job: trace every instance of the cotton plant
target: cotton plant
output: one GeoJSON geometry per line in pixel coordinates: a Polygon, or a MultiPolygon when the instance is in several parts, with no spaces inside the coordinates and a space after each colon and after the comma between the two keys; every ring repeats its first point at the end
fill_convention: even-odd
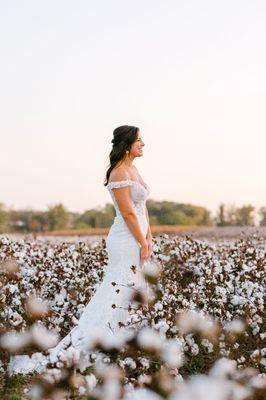
{"type": "MultiPolygon", "coordinates": [[[[249,239],[221,245],[211,245],[189,238],[170,238],[165,234],[154,239],[153,263],[147,263],[143,271],[149,286],[149,291],[137,290],[132,285],[132,305],[128,325],[135,326],[136,332],[124,342],[112,341],[100,335],[88,344],[91,351],[89,368],[80,359],[80,354],[70,347],[61,361],[49,366],[48,371],[39,374],[29,393],[30,398],[67,398],[70,392],[80,397],[91,396],[95,399],[105,399],[108,392],[112,398],[123,399],[133,398],[150,399],[187,400],[194,399],[196,393],[203,398],[205,386],[205,396],[222,396],[223,400],[260,399],[265,393],[265,330],[263,293],[265,286],[265,247],[262,242],[249,239]],[[204,352],[213,356],[213,367],[198,375],[194,370],[191,378],[187,376],[188,364],[204,352]],[[242,355],[242,343],[248,343],[248,354],[242,355]]],[[[1,313],[1,332],[0,345],[4,351],[5,357],[9,354],[23,353],[34,346],[42,353],[76,324],[82,311],[102,280],[108,260],[104,239],[91,247],[82,242],[74,243],[24,240],[14,241],[0,237],[1,290],[0,299],[4,307],[1,313]],[[85,290],[79,291],[80,284],[85,290]]],[[[6,364],[6,358],[0,363],[3,371],[6,364]]]]}
{"type": "Polygon", "coordinates": [[[170,327],[168,334],[175,334],[174,316],[177,310],[185,309],[194,310],[200,314],[212,316],[222,324],[222,328],[226,329],[230,321],[236,320],[235,327],[231,329],[231,335],[227,329],[227,339],[221,354],[225,352],[231,353],[231,345],[236,334],[242,335],[243,339],[253,336],[252,343],[261,347],[265,330],[265,308],[264,304],[266,280],[265,275],[265,244],[263,240],[247,239],[240,239],[234,243],[218,245],[211,245],[186,238],[186,240],[178,238],[169,239],[161,236],[158,248],[158,258],[163,253],[171,254],[172,258],[164,265],[164,272],[162,276],[162,283],[163,289],[161,303],[168,305],[160,311],[162,317],[171,314],[168,320],[170,327]],[[245,302],[235,305],[234,300],[245,296],[245,302]],[[245,269],[245,265],[254,266],[249,270],[245,269]],[[192,243],[188,247],[188,242],[192,243]]]}

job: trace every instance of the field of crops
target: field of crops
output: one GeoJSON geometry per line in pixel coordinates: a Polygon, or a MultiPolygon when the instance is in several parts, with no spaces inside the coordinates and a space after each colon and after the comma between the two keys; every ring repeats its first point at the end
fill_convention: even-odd
{"type": "Polygon", "coordinates": [[[76,351],[69,352],[69,358],[49,367],[48,371],[25,376],[8,376],[8,365],[11,354],[31,354],[37,351],[45,352],[75,325],[83,309],[102,280],[108,260],[104,238],[92,243],[80,239],[73,241],[60,238],[25,239],[0,236],[0,263],[1,267],[0,300],[0,343],[1,399],[59,399],[158,400],[251,400],[262,400],[266,398],[266,330],[265,307],[266,267],[266,249],[265,238],[251,235],[226,242],[200,240],[188,235],[181,237],[162,234],[154,238],[153,261],[144,271],[149,287],[149,293],[133,291],[131,317],[128,324],[136,327],[133,337],[118,346],[116,340],[112,344],[100,336],[95,344],[90,366],[82,369],[76,351]]]}

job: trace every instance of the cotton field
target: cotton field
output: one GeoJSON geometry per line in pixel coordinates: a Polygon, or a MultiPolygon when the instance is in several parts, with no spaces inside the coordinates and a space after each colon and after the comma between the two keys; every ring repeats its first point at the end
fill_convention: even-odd
{"type": "MultiPolygon", "coordinates": [[[[90,365],[82,365],[75,349],[69,349],[68,357],[52,365],[46,371],[39,371],[24,378],[19,389],[21,398],[40,399],[54,399],[163,400],[246,400],[261,400],[266,398],[266,325],[265,318],[266,252],[265,239],[255,235],[236,239],[226,243],[218,241],[213,243],[196,239],[191,236],[175,237],[160,234],[154,238],[152,261],[143,269],[149,286],[149,292],[132,291],[132,307],[128,324],[135,327],[134,334],[123,342],[115,341],[111,342],[100,336],[91,345],[90,365]]],[[[10,356],[20,354],[44,353],[53,346],[75,326],[84,308],[103,279],[108,259],[104,237],[93,243],[82,241],[24,239],[1,236],[0,241],[0,298],[1,398],[12,393],[8,371],[10,356]]]]}

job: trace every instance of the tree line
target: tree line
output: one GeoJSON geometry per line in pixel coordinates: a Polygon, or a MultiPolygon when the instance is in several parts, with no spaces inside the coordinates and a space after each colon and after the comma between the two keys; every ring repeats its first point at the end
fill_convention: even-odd
{"type": "MultiPolygon", "coordinates": [[[[113,204],[107,203],[105,206],[86,210],[82,213],[75,213],[68,210],[61,202],[50,206],[44,211],[7,209],[3,203],[0,203],[0,233],[17,232],[25,233],[32,232],[44,232],[67,229],[97,228],[102,227],[111,227],[115,214],[115,210],[113,204]]],[[[204,207],[195,205],[170,201],[156,201],[149,198],[146,203],[149,213],[150,225],[188,225],[211,226],[254,226],[256,223],[256,217],[259,217],[259,226],[266,226],[266,207],[261,207],[258,211],[250,204],[239,207],[226,205],[222,203],[219,206],[216,215],[212,216],[210,211],[204,207]]]]}

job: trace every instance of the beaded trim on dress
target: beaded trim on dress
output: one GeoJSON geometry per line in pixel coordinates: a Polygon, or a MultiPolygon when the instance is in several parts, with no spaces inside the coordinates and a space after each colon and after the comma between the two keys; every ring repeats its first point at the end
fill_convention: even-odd
{"type": "Polygon", "coordinates": [[[148,186],[145,182],[145,186],[141,183],[135,180],[130,179],[126,179],[126,180],[117,181],[113,181],[109,182],[106,186],[108,187],[115,188],[122,187],[128,185],[132,186],[132,183],[134,183],[138,184],[143,187],[143,188],[147,190],[148,188],[148,186]]]}

